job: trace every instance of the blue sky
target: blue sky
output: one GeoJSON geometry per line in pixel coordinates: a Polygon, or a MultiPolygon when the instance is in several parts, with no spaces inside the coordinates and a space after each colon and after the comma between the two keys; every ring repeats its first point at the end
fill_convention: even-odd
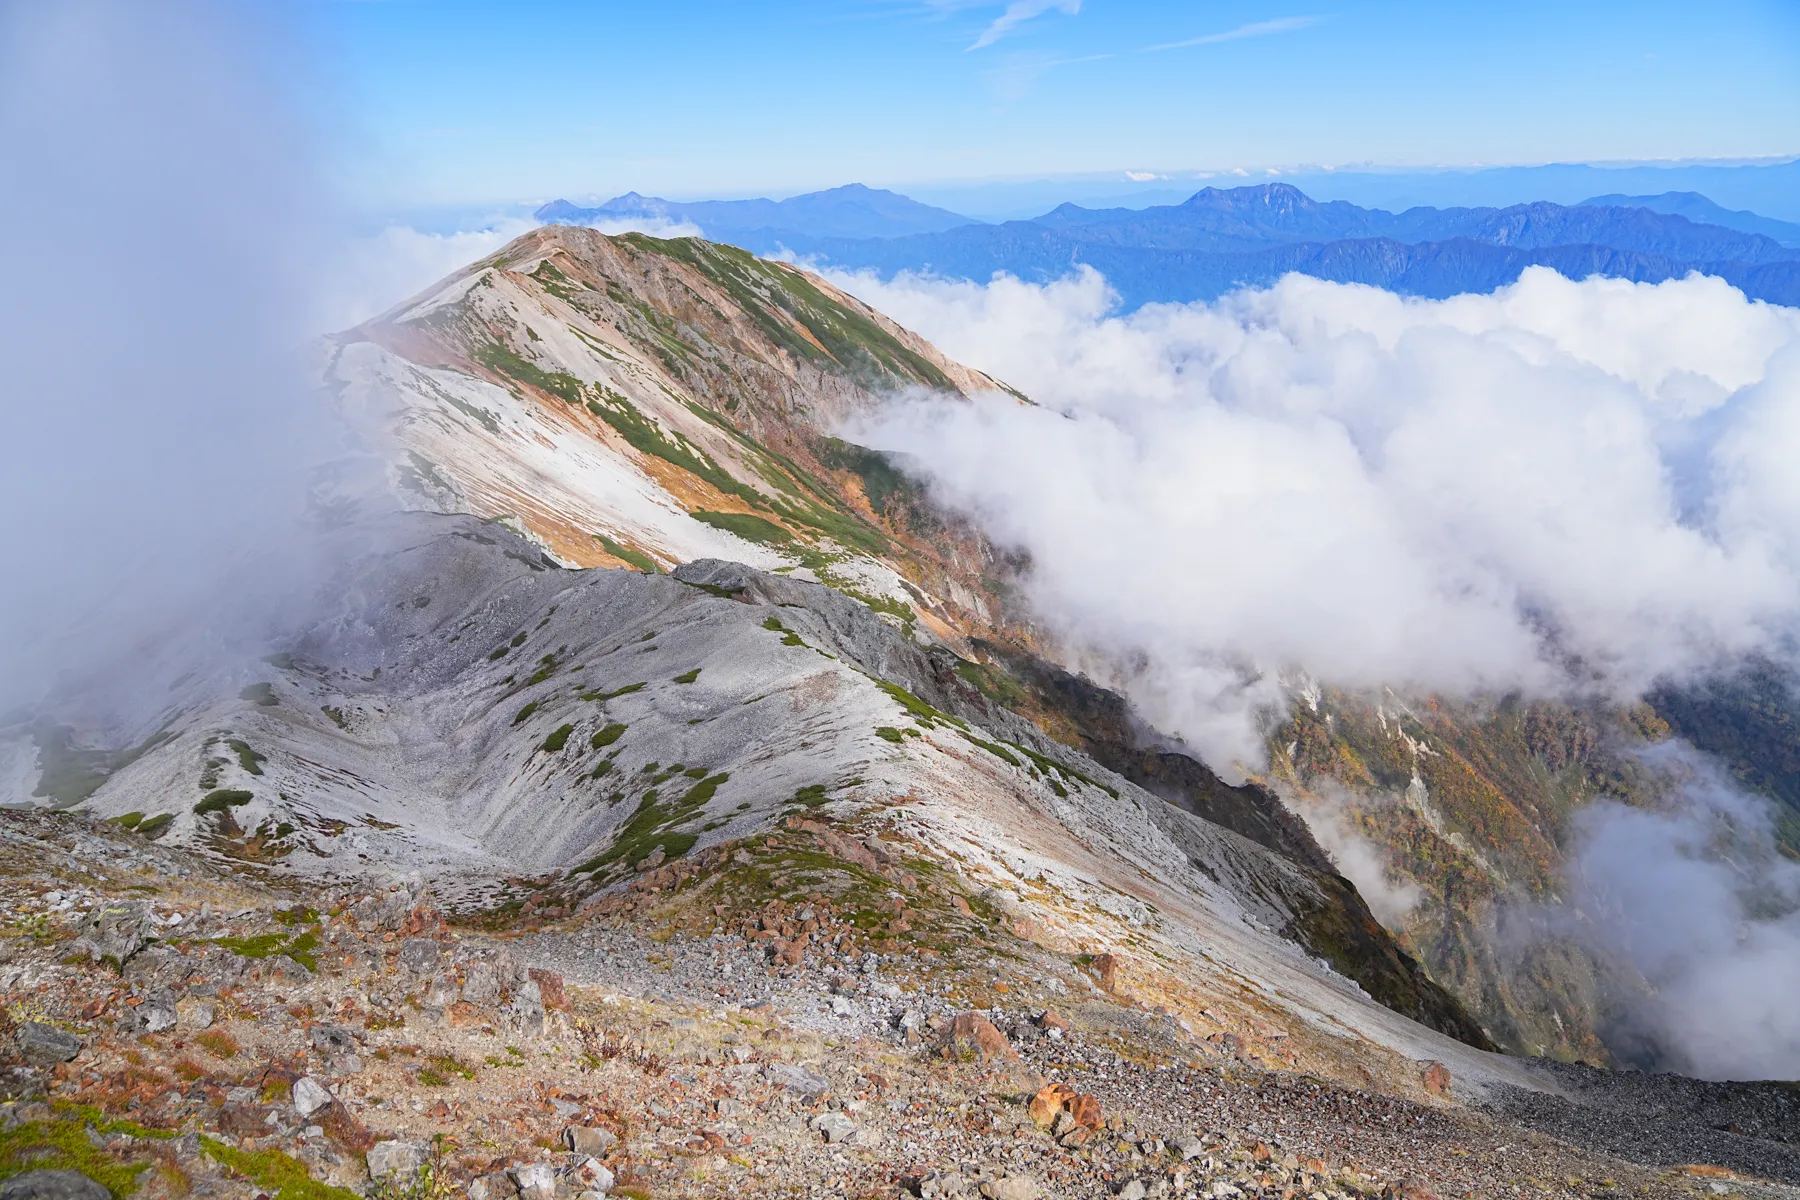
{"type": "Polygon", "coordinates": [[[1111,0],[883,0],[619,3],[572,0],[320,0],[310,11],[349,152],[338,166],[354,196],[373,205],[482,203],[637,190],[675,196],[782,194],[856,180],[879,186],[1097,172],[1206,170],[1311,164],[1435,165],[1800,154],[1800,5],[1793,0],[1418,2],[1383,0],[1188,3],[1111,0]]]}

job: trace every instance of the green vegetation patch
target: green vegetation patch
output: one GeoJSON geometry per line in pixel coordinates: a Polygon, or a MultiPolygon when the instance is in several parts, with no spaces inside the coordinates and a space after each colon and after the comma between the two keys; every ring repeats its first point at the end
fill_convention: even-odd
{"type": "Polygon", "coordinates": [[[796,633],[787,629],[777,617],[770,615],[763,623],[763,628],[784,634],[782,645],[806,647],[807,643],[796,633]]]}
{"type": "Polygon", "coordinates": [[[878,679],[873,679],[878,687],[897,702],[922,725],[928,728],[941,724],[967,730],[967,723],[960,719],[943,713],[900,686],[878,679]]]}
{"type": "Polygon", "coordinates": [[[610,426],[634,449],[648,456],[659,458],[709,483],[722,494],[736,496],[753,507],[768,508],[768,502],[757,489],[735,478],[701,449],[678,433],[670,435],[621,394],[600,388],[600,399],[587,399],[585,405],[590,412],[610,426]]]}
{"type": "Polygon", "coordinates": [[[534,700],[523,706],[515,715],[512,724],[516,726],[524,722],[538,709],[540,702],[534,700]]]}
{"type": "Polygon", "coordinates": [[[811,784],[797,790],[790,802],[795,805],[811,808],[820,806],[828,802],[828,788],[822,784],[811,784]]]}
{"type": "Polygon", "coordinates": [[[316,927],[296,934],[273,932],[246,937],[225,937],[214,939],[216,944],[243,957],[260,960],[283,954],[310,970],[318,970],[317,952],[321,944],[316,927]]]}
{"type": "Polygon", "coordinates": [[[750,514],[729,513],[700,510],[689,514],[695,519],[705,524],[731,533],[748,541],[761,544],[781,544],[792,540],[792,535],[780,526],[762,517],[750,514]]]}
{"type": "Polygon", "coordinates": [[[904,741],[905,734],[899,728],[882,726],[875,729],[876,735],[891,742],[898,744],[904,741]]]}
{"type": "Polygon", "coordinates": [[[193,811],[196,815],[224,812],[230,808],[246,805],[255,797],[251,791],[240,789],[217,789],[210,792],[194,806],[193,811]]]}
{"type": "Polygon", "coordinates": [[[657,789],[646,792],[638,807],[617,832],[613,846],[603,853],[575,868],[573,873],[589,873],[621,862],[634,863],[648,856],[660,845],[667,859],[678,858],[687,853],[699,838],[697,833],[677,832],[675,828],[694,818],[714,796],[718,788],[729,780],[729,774],[722,772],[701,779],[684,794],[666,804],[660,803],[657,789]]]}
{"type": "Polygon", "coordinates": [[[1018,711],[1031,700],[1031,694],[1018,680],[1002,669],[992,665],[962,659],[956,668],[957,674],[987,698],[1004,707],[1018,711]]]}
{"type": "Polygon", "coordinates": [[[593,691],[579,693],[581,700],[591,702],[605,702],[626,695],[641,691],[647,687],[647,682],[637,682],[609,692],[593,691]]]}
{"type": "Polygon", "coordinates": [[[262,776],[261,764],[267,761],[266,756],[256,751],[241,739],[229,739],[226,744],[236,754],[241,768],[249,774],[257,776],[262,776]]]}
{"type": "Polygon", "coordinates": [[[134,811],[109,819],[127,830],[136,830],[143,820],[145,815],[140,811],[134,811]]]}
{"type": "Polygon", "coordinates": [[[674,677],[672,681],[678,684],[690,684],[695,683],[702,669],[697,667],[689,671],[674,677]]]}
{"type": "Polygon", "coordinates": [[[827,436],[819,438],[818,457],[826,467],[850,472],[858,477],[870,506],[877,514],[892,519],[898,515],[898,502],[905,505],[913,516],[927,510],[926,493],[922,485],[897,467],[887,455],[875,450],[827,436]]]}
{"type": "Polygon", "coordinates": [[[1025,746],[1009,743],[1011,748],[1031,761],[1050,781],[1053,787],[1061,793],[1061,789],[1057,788],[1055,776],[1060,776],[1080,782],[1104,792],[1116,800],[1120,795],[1115,788],[1094,779],[1080,771],[1065,765],[1025,746]]]}
{"type": "Polygon", "coordinates": [[[145,818],[137,827],[136,831],[139,835],[151,839],[159,837],[173,822],[175,818],[174,814],[164,813],[145,818]]]}
{"type": "Polygon", "coordinates": [[[830,298],[799,271],[774,264],[738,248],[687,238],[661,240],[628,233],[622,239],[640,250],[691,264],[728,293],[765,336],[800,360],[816,364],[834,363],[864,385],[922,384],[940,391],[956,391],[954,385],[932,362],[907,347],[867,313],[830,298]]]}
{"type": "Polygon", "coordinates": [[[647,574],[660,574],[658,564],[648,555],[617,542],[605,535],[596,533],[591,536],[600,543],[608,555],[626,563],[640,571],[647,574]]]}
{"type": "Polygon", "coordinates": [[[964,730],[959,732],[964,739],[1016,768],[1021,766],[1020,759],[1001,745],[984,740],[964,730]]]}
{"type": "MultiPolygon", "coordinates": [[[[61,1104],[57,1115],[50,1120],[26,1122],[0,1132],[0,1179],[8,1179],[29,1170],[75,1170],[105,1187],[115,1197],[127,1197],[137,1190],[139,1177],[149,1164],[119,1162],[89,1140],[87,1114],[79,1109],[70,1116],[61,1104]]],[[[173,1135],[124,1122],[109,1121],[97,1110],[90,1110],[97,1122],[96,1133],[129,1132],[113,1126],[129,1126],[131,1135],[162,1139],[173,1135]]]]}
{"type": "Polygon", "coordinates": [[[562,372],[547,371],[521,357],[499,342],[491,342],[474,348],[472,356],[477,362],[498,374],[557,397],[572,406],[581,406],[586,398],[587,385],[575,377],[562,372]]]}
{"type": "Polygon", "coordinates": [[[880,530],[872,527],[858,514],[851,511],[836,491],[788,457],[753,439],[713,411],[687,400],[686,405],[693,413],[735,439],[744,449],[749,463],[767,483],[790,498],[769,501],[775,512],[790,523],[805,526],[847,545],[879,556],[889,544],[880,530]]]}
{"type": "Polygon", "coordinates": [[[566,723],[558,727],[547,736],[541,746],[542,751],[554,753],[562,751],[574,729],[573,724],[566,723]]]}
{"type": "Polygon", "coordinates": [[[589,738],[589,744],[592,749],[598,750],[615,743],[627,732],[628,726],[622,723],[610,723],[595,731],[589,738]]]}
{"type": "Polygon", "coordinates": [[[250,1180],[276,1200],[361,1200],[355,1192],[321,1183],[311,1178],[303,1163],[276,1149],[246,1150],[229,1146],[203,1134],[199,1140],[205,1153],[236,1173],[250,1180]]]}

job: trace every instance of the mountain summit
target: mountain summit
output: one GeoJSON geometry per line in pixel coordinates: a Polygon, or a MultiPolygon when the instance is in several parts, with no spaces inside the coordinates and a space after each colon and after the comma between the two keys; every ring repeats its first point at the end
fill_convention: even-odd
{"type": "Polygon", "coordinates": [[[759,199],[680,202],[629,192],[588,209],[560,199],[541,206],[533,215],[541,221],[568,224],[588,224],[607,221],[648,220],[698,224],[710,237],[730,239],[731,234],[755,232],[767,235],[781,233],[824,237],[873,238],[937,232],[973,223],[970,219],[890,191],[853,184],[779,200],[759,199]]]}

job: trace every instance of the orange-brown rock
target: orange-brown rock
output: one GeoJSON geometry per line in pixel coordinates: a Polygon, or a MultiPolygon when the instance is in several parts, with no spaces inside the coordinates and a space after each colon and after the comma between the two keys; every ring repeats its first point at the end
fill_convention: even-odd
{"type": "Polygon", "coordinates": [[[1068,1085],[1054,1081],[1036,1093],[1029,1102],[1028,1111],[1031,1118],[1040,1128],[1050,1128],[1055,1122],[1056,1118],[1077,1095],[1068,1085]]]}
{"type": "Polygon", "coordinates": [[[777,940],[772,943],[775,950],[775,960],[780,966],[798,966],[802,961],[810,938],[808,934],[802,933],[790,940],[777,940]]]}
{"type": "Polygon", "coordinates": [[[1442,1062],[1432,1061],[1427,1064],[1422,1075],[1422,1081],[1425,1088],[1433,1094],[1448,1099],[1451,1091],[1451,1073],[1442,1062]]]}
{"type": "Polygon", "coordinates": [[[1102,954],[1092,959],[1091,966],[1103,990],[1110,993],[1114,990],[1118,963],[1116,958],[1111,954],[1102,954]]]}
{"type": "Polygon", "coordinates": [[[968,1060],[978,1057],[984,1063],[996,1060],[1017,1061],[1019,1056],[1002,1033],[986,1018],[974,1012],[967,1012],[957,1016],[950,1025],[945,1038],[944,1051],[946,1057],[968,1060]]]}
{"type": "Polygon", "coordinates": [[[563,977],[558,973],[538,968],[531,968],[528,972],[529,977],[538,983],[543,1006],[547,1009],[557,1009],[568,1011],[569,1007],[565,992],[563,977]]]}
{"type": "Polygon", "coordinates": [[[327,1138],[340,1148],[353,1154],[364,1154],[377,1140],[370,1134],[342,1103],[335,1101],[313,1115],[312,1121],[324,1131],[327,1138]]]}
{"type": "Polygon", "coordinates": [[[1067,1110],[1078,1126],[1091,1130],[1098,1130],[1104,1126],[1104,1117],[1100,1104],[1094,1096],[1086,1094],[1076,1094],[1066,1105],[1067,1110]]]}

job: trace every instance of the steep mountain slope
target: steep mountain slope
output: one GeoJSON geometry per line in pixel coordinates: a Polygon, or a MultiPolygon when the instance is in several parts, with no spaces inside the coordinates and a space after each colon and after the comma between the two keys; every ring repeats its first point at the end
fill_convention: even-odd
{"type": "MultiPolygon", "coordinates": [[[[240,690],[240,676],[190,673],[174,681],[153,747],[103,780],[85,807],[252,872],[353,879],[384,868],[423,871],[445,895],[566,912],[640,871],[767,835],[788,817],[811,822],[830,856],[856,863],[863,852],[830,832],[880,826],[997,935],[1071,957],[1110,954],[1107,985],[1172,1012],[1203,1037],[1221,1027],[1264,1029],[1263,1054],[1333,1074],[1418,1091],[1417,1059],[1444,1060],[1471,1088],[1527,1075],[1379,1005],[1369,995],[1473,1043],[1482,1032],[1379,933],[1351,889],[1143,791],[986,699],[957,673],[955,656],[921,647],[860,604],[829,589],[718,562],[688,563],[672,578],[620,570],[564,571],[516,535],[470,518],[415,515],[393,523],[382,551],[356,561],[324,588],[320,612],[240,690]],[[540,890],[521,894],[502,881],[521,874],[540,876],[540,890]],[[1361,947],[1312,936],[1323,928],[1362,935],[1361,947]]],[[[938,953],[957,953],[948,928],[897,922],[885,936],[938,953]]],[[[94,745],[78,697],[50,717],[94,745]]]]}
{"type": "Polygon", "coordinates": [[[761,837],[786,819],[892,826],[935,872],[950,872],[1005,935],[1072,956],[1110,954],[1109,981],[1203,1030],[1242,1036],[1208,1016],[1231,1010],[1263,1022],[1259,1055],[1416,1092],[1420,1058],[1446,1061],[1476,1088],[1513,1070],[1443,1039],[1485,1047],[1486,1033],[1393,942],[1352,887],[1266,792],[1221,790],[1213,808],[1192,801],[1218,782],[1197,762],[1132,769],[1117,697],[1083,693],[1121,727],[1091,743],[1146,781],[1180,781],[1171,803],[1050,737],[984,692],[999,679],[950,649],[997,637],[1027,647],[1031,634],[1006,607],[1006,571],[979,536],[945,522],[890,463],[824,432],[886,391],[919,386],[962,395],[1002,388],[806,273],[716,245],[543,228],[325,348],[323,371],[350,418],[389,444],[393,482],[413,507],[489,518],[413,516],[376,531],[277,655],[249,669],[167,670],[145,694],[168,696],[157,715],[101,724],[81,694],[6,731],[8,799],[77,804],[252,871],[341,877],[400,867],[424,871],[465,904],[522,902],[509,877],[535,876],[534,904],[565,912],[659,864],[761,837]]]}
{"type": "Polygon", "coordinates": [[[703,241],[540,228],[326,348],[324,370],[347,415],[389,447],[392,478],[412,507],[489,519],[402,522],[328,590],[323,613],[251,673],[166,673],[167,707],[156,719],[101,725],[77,701],[5,730],[0,767],[9,800],[83,804],[249,869],[352,874],[400,864],[430,872],[467,900],[522,901],[507,876],[538,876],[532,903],[564,912],[662,862],[761,837],[786,819],[887,823],[962,882],[1011,936],[1070,955],[1114,954],[1129,992],[1202,1028],[1229,1000],[1312,1070],[1413,1088],[1411,1059],[1436,1056],[1486,1081],[1507,1069],[1434,1040],[1369,1000],[1472,1044],[1603,1061],[1612,999],[1633,986],[1569,945],[1541,940],[1508,957],[1503,902],[1554,895],[1571,811],[1597,796],[1642,798],[1617,740],[1662,735],[1655,715],[1318,694],[1278,732],[1269,778],[1236,788],[1139,725],[1122,699],[1051,665],[1025,615],[1009,607],[1010,568],[977,533],[943,517],[893,464],[829,432],[888,392],[920,387],[962,395],[1005,390],[808,273],[703,241]],[[1280,795],[1310,818],[1329,808],[1390,853],[1402,880],[1425,898],[1397,917],[1398,944],[1280,795]]]}
{"type": "Polygon", "coordinates": [[[1576,935],[1591,915],[1551,916],[1569,897],[1571,862],[1580,850],[1581,812],[1598,802],[1662,811],[1678,778],[1656,768],[1653,751],[1680,734],[1733,770],[1742,785],[1775,800],[1775,853],[1794,856],[1800,843],[1792,769],[1800,742],[1791,680],[1764,664],[1732,680],[1658,692],[1632,708],[1502,698],[1477,700],[1348,693],[1326,687],[1310,688],[1270,739],[1271,766],[1265,781],[1315,826],[1372,849],[1380,860],[1357,874],[1367,893],[1389,886],[1403,901],[1386,918],[1435,979],[1458,997],[1501,1045],[1517,1053],[1646,1067],[1682,1067],[1680,1051],[1634,1016],[1654,989],[1624,957],[1576,935]]]}
{"type": "Polygon", "coordinates": [[[974,536],[921,516],[916,489],[883,461],[828,434],[885,391],[919,387],[966,395],[1005,387],[950,361],[920,339],[812,275],[704,241],[605,236],[580,227],[550,226],[532,232],[380,319],[334,340],[325,372],[349,417],[375,440],[395,446],[393,473],[414,507],[506,518],[568,565],[629,565],[654,570],[707,555],[795,571],[860,595],[903,623],[920,620],[944,637],[1000,620],[984,573],[986,549],[974,536]]]}
{"type": "Polygon", "coordinates": [[[958,214],[921,203],[891,191],[853,184],[776,201],[765,199],[677,202],[630,192],[588,209],[560,199],[539,207],[533,214],[540,221],[579,224],[636,219],[697,223],[714,240],[732,240],[732,235],[757,231],[847,237],[887,237],[939,231],[975,222],[958,214]]]}

